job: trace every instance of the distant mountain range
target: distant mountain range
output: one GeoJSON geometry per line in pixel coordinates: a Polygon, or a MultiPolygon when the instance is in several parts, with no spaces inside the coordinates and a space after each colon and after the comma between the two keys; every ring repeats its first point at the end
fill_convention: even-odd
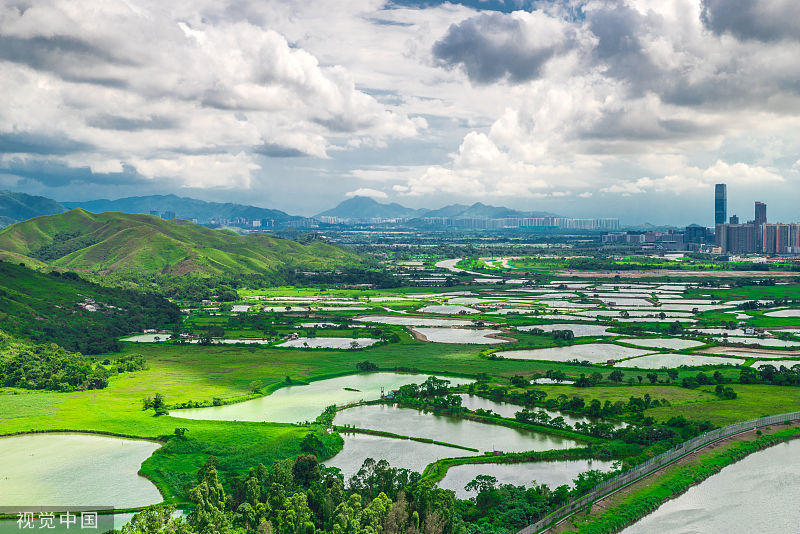
{"type": "MultiPolygon", "coordinates": [[[[60,202],[44,197],[0,190],[0,228],[35,217],[61,213],[78,208],[94,213],[114,212],[136,214],[174,214],[175,218],[190,220],[196,219],[199,224],[208,224],[213,221],[242,219],[247,220],[273,220],[277,225],[304,218],[299,216],[294,216],[280,210],[233,203],[210,202],[171,194],[129,197],[113,200],[103,199],[69,202],[60,202]]],[[[320,213],[316,217],[335,217],[352,221],[375,219],[420,219],[424,217],[445,217],[454,219],[475,218],[537,217],[556,216],[552,213],[540,211],[523,211],[488,205],[478,202],[471,205],[453,204],[437,209],[413,209],[394,203],[380,203],[369,197],[356,196],[345,200],[333,208],[320,213]]]]}
{"type": "Polygon", "coordinates": [[[48,215],[62,213],[68,210],[63,205],[51,199],[45,197],[29,195],[24,193],[18,193],[5,190],[0,190],[0,228],[7,226],[16,222],[25,220],[42,215],[48,215]]]}
{"type": "Polygon", "coordinates": [[[17,223],[0,231],[0,259],[39,268],[51,266],[102,273],[117,272],[137,275],[158,273],[171,274],[194,273],[208,275],[275,273],[287,268],[322,269],[359,265],[362,261],[357,255],[320,241],[304,244],[259,233],[240,235],[229,231],[215,230],[180,219],[166,220],[151,215],[116,213],[93,214],[81,209],[75,209],[64,213],[44,216],[17,223]]]}
{"type": "Polygon", "coordinates": [[[380,203],[371,198],[357,196],[344,201],[334,208],[319,214],[315,217],[337,217],[343,219],[360,220],[378,218],[406,218],[411,219],[427,217],[446,217],[455,219],[474,218],[538,217],[557,216],[553,213],[538,211],[525,212],[504,207],[495,207],[478,202],[471,205],[453,204],[434,210],[408,208],[396,203],[386,204],[380,203]]]}
{"type": "Polygon", "coordinates": [[[189,220],[196,219],[201,223],[208,223],[212,220],[241,218],[249,220],[257,220],[270,219],[279,223],[298,218],[279,210],[258,207],[233,203],[224,203],[210,202],[169,194],[171,195],[158,195],[130,197],[113,200],[102,199],[76,202],[62,202],[63,206],[69,209],[80,208],[94,213],[113,212],[149,214],[154,211],[160,214],[167,212],[175,213],[175,217],[189,220]]]}

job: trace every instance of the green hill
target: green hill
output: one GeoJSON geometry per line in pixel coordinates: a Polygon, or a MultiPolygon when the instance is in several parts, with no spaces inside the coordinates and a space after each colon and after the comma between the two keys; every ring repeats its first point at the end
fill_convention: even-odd
{"type": "Polygon", "coordinates": [[[15,223],[13,222],[24,220],[43,215],[55,214],[65,212],[66,208],[54,200],[44,197],[12,192],[4,190],[0,190],[0,228],[15,223]]]}
{"type": "Polygon", "coordinates": [[[163,297],[124,289],[103,287],[85,280],[74,273],[41,273],[16,264],[0,262],[0,330],[38,342],[53,342],[69,350],[90,354],[118,350],[119,345],[115,338],[147,328],[167,329],[181,321],[179,309],[163,297]]]}
{"type": "Polygon", "coordinates": [[[34,267],[46,265],[98,273],[143,274],[179,274],[194,273],[204,275],[239,274],[261,274],[296,268],[313,270],[356,265],[362,262],[356,255],[324,242],[303,244],[262,234],[239,235],[232,232],[209,229],[181,219],[165,220],[149,215],[117,213],[92,214],[79,208],[62,214],[39,217],[10,226],[0,231],[0,259],[25,263],[34,267]]]}

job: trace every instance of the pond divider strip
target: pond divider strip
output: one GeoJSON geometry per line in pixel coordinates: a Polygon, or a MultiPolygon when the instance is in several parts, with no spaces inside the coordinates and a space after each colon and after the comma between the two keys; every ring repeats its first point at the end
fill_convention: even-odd
{"type": "Polygon", "coordinates": [[[428,444],[432,444],[474,452],[480,452],[479,449],[464,446],[435,440],[430,439],[396,434],[390,432],[352,427],[335,426],[334,428],[339,432],[344,434],[351,433],[357,433],[397,439],[415,441],[428,444]]]}

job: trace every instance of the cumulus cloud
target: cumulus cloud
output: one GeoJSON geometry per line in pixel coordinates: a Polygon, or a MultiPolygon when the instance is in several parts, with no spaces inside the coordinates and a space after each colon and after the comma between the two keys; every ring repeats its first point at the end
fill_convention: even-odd
{"type": "Polygon", "coordinates": [[[702,0],[703,9],[702,14],[703,22],[713,31],[718,34],[728,33],[738,38],[765,41],[775,41],[785,39],[800,40],[800,12],[796,1],[792,0],[702,0]]]}
{"type": "Polygon", "coordinates": [[[678,173],[665,175],[657,178],[643,177],[633,181],[626,181],[615,183],[601,189],[604,192],[627,195],[651,192],[668,192],[678,194],[691,191],[708,190],[716,183],[727,183],[733,186],[767,186],[785,182],[784,178],[773,169],[751,165],[741,162],[732,164],[719,160],[712,165],[706,168],[687,166],[682,167],[678,173]]]}
{"type": "Polygon", "coordinates": [[[356,190],[348,192],[345,196],[349,198],[356,197],[367,197],[375,199],[384,199],[388,198],[388,194],[382,191],[370,188],[360,188],[356,190]]]}
{"type": "Polygon", "coordinates": [[[575,30],[563,21],[539,12],[528,13],[519,11],[511,14],[493,13],[481,14],[450,26],[445,36],[433,45],[433,55],[440,64],[447,67],[462,66],[471,81],[478,83],[488,83],[506,79],[515,84],[540,77],[542,69],[549,59],[572,48],[576,39],[575,30]]]}
{"type": "MultiPolygon", "coordinates": [[[[347,69],[339,65],[322,65],[314,55],[292,44],[266,21],[254,22],[243,13],[215,19],[203,13],[234,2],[214,2],[212,7],[193,2],[110,2],[91,0],[77,4],[64,0],[20,1],[0,5],[0,94],[6,103],[0,110],[0,153],[26,159],[41,158],[44,163],[97,171],[98,178],[113,179],[102,168],[127,166],[136,169],[136,176],[168,179],[179,185],[211,187],[247,187],[253,172],[261,169],[260,158],[308,155],[325,158],[343,135],[361,144],[385,144],[388,139],[415,137],[426,123],[385,105],[359,89],[347,69]]],[[[129,175],[124,173],[115,177],[125,181],[129,175]]]]}
{"type": "Polygon", "coordinates": [[[721,180],[735,185],[788,184],[780,167],[798,144],[789,138],[790,126],[800,126],[800,44],[793,26],[799,17],[780,0],[758,0],[743,8],[751,28],[762,28],[763,36],[746,29],[730,3],[713,0],[600,0],[580,3],[581,17],[566,9],[476,15],[450,27],[430,51],[447,70],[460,65],[473,83],[495,84],[507,100],[506,108],[486,130],[477,129],[463,137],[459,151],[445,164],[430,168],[395,190],[408,194],[454,193],[460,184],[477,195],[538,196],[567,191],[577,196],[595,191],[626,195],[646,193],[694,194],[721,180]],[[558,29],[532,47],[526,38],[534,24],[558,29]],[[779,148],[767,138],[783,139],[779,148]]]}

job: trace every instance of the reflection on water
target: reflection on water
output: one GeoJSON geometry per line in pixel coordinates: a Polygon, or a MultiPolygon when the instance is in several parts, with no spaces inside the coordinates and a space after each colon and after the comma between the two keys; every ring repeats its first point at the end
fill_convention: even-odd
{"type": "MultiPolygon", "coordinates": [[[[464,394],[460,394],[462,401],[462,406],[471,410],[476,410],[480,409],[489,410],[503,417],[514,419],[517,412],[521,411],[525,408],[519,405],[510,403],[493,401],[476,395],[464,394]]],[[[579,417],[538,407],[533,407],[532,411],[544,411],[552,418],[559,417],[563,417],[564,421],[572,426],[577,422],[590,423],[600,421],[602,419],[579,417]]],[[[624,427],[625,423],[607,421],[618,428],[624,427]]]]}
{"type": "Polygon", "coordinates": [[[409,469],[413,471],[420,472],[430,463],[439,459],[457,456],[466,456],[477,454],[466,450],[406,440],[396,439],[360,434],[345,434],[343,450],[332,458],[324,462],[326,466],[340,468],[347,479],[357,472],[368,457],[377,460],[386,459],[392,467],[409,469]]]}

